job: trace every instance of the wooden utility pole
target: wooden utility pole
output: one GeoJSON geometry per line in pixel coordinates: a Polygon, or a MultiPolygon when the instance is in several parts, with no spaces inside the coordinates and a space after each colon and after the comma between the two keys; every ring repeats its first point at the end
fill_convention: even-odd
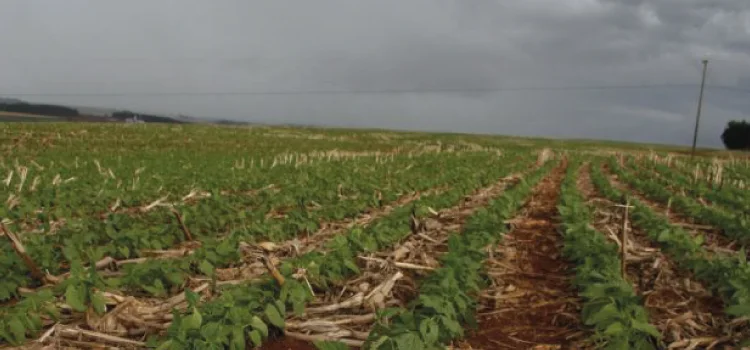
{"type": "Polygon", "coordinates": [[[705,81],[707,69],[708,60],[705,59],[701,61],[703,65],[702,78],[699,97],[697,109],[695,125],[691,154],[691,160],[694,158],[696,149],[697,138],[701,113],[702,103],[704,91],[705,81]]]}
{"type": "Polygon", "coordinates": [[[628,238],[627,234],[628,224],[628,218],[629,214],[630,202],[629,198],[626,198],[624,209],[623,224],[621,234],[621,249],[620,253],[621,265],[621,272],[623,280],[627,280],[627,269],[626,271],[627,263],[627,246],[628,238]]]}

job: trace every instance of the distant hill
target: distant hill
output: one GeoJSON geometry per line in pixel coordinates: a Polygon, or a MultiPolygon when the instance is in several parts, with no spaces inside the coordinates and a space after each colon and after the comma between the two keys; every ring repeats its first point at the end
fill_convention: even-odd
{"type": "Polygon", "coordinates": [[[149,113],[111,108],[50,104],[38,103],[25,101],[18,99],[0,97],[0,122],[58,121],[83,122],[132,122],[136,120],[143,123],[203,124],[230,125],[246,125],[255,124],[250,122],[225,119],[202,118],[183,115],[169,115],[154,113],[149,113]]]}
{"type": "Polygon", "coordinates": [[[190,117],[185,117],[175,118],[170,116],[124,111],[113,109],[89,107],[79,107],[29,102],[17,99],[0,97],[0,121],[54,121],[107,122],[125,122],[133,119],[134,115],[139,120],[146,123],[190,123],[190,117]]]}
{"type": "Polygon", "coordinates": [[[6,98],[0,97],[0,104],[9,104],[20,103],[24,103],[24,101],[18,99],[10,98],[6,98]]]}

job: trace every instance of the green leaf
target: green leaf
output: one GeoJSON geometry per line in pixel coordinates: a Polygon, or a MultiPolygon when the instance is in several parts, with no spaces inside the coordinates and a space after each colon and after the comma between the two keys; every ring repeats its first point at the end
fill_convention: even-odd
{"type": "Polygon", "coordinates": [[[648,334],[656,338],[660,338],[661,336],[660,332],[658,330],[655,326],[648,323],[639,321],[637,320],[633,320],[631,325],[633,328],[648,334]]]}
{"type": "Polygon", "coordinates": [[[216,322],[208,322],[207,324],[202,326],[200,332],[201,336],[205,339],[215,339],[222,329],[222,325],[216,322]]]}
{"type": "Polygon", "coordinates": [[[406,333],[398,336],[394,339],[399,350],[413,350],[424,349],[424,344],[416,333],[406,333]]]}
{"type": "Polygon", "coordinates": [[[268,337],[268,333],[269,333],[267,325],[260,318],[256,316],[253,316],[251,320],[250,325],[254,330],[258,330],[263,336],[264,337],[268,337]]]}
{"type": "Polygon", "coordinates": [[[166,350],[170,349],[173,343],[173,341],[171,340],[167,340],[157,347],[156,350],[166,350]]]}
{"type": "Polygon", "coordinates": [[[258,347],[262,345],[262,338],[260,332],[257,330],[251,330],[253,331],[249,332],[249,336],[251,341],[254,345],[256,347],[258,347]]]}
{"type": "Polygon", "coordinates": [[[130,251],[128,247],[126,246],[122,246],[118,248],[119,251],[124,257],[129,258],[130,256],[130,251]]]}
{"type": "Polygon", "coordinates": [[[436,344],[439,336],[439,328],[433,319],[425,319],[420,323],[419,327],[422,338],[426,344],[436,344]]]}
{"type": "Polygon", "coordinates": [[[14,338],[16,343],[23,343],[26,339],[26,335],[25,337],[26,330],[21,321],[17,318],[12,318],[7,324],[14,338]]]}
{"type": "Polygon", "coordinates": [[[441,319],[442,324],[452,333],[453,337],[462,335],[463,334],[463,330],[460,324],[456,321],[447,317],[442,316],[441,319]]]}
{"type": "Polygon", "coordinates": [[[619,315],[619,311],[614,303],[610,303],[600,309],[595,313],[585,320],[584,321],[585,324],[590,326],[605,322],[606,321],[615,318],[619,315]]]}
{"type": "Polygon", "coordinates": [[[625,329],[624,325],[620,322],[614,322],[608,326],[604,332],[604,334],[615,337],[621,334],[625,331],[625,329]]]}
{"type": "Polygon", "coordinates": [[[355,274],[359,274],[360,271],[358,267],[352,260],[346,259],[345,261],[344,259],[344,264],[351,272],[355,274]]]}
{"type": "Polygon", "coordinates": [[[189,307],[195,307],[200,298],[200,296],[196,293],[189,289],[185,289],[185,294],[186,300],[188,303],[189,307]]]}
{"type": "Polygon", "coordinates": [[[83,291],[77,286],[71,283],[66,289],[65,295],[66,303],[72,307],[76,311],[80,312],[84,312],[87,308],[85,304],[85,295],[83,291]]]}
{"type": "Polygon", "coordinates": [[[204,260],[199,264],[199,268],[198,266],[200,272],[207,276],[213,276],[214,272],[214,267],[211,263],[206,260],[204,260]]]}
{"type": "Polygon", "coordinates": [[[729,307],[726,308],[725,312],[730,315],[735,316],[746,316],[750,315],[750,302],[745,304],[733,305],[729,307]]]}
{"type": "Polygon", "coordinates": [[[657,241],[660,242],[668,242],[670,237],[671,231],[670,231],[667,229],[666,229],[659,233],[659,234],[657,237],[657,241]]]}
{"type": "Polygon", "coordinates": [[[281,315],[285,315],[286,313],[286,308],[285,303],[280,300],[275,300],[274,303],[278,310],[281,315]]]}
{"type": "Polygon", "coordinates": [[[379,347],[386,343],[389,339],[387,336],[382,336],[375,341],[371,343],[369,348],[372,349],[376,350],[380,348],[379,347]]]}
{"type": "Polygon", "coordinates": [[[272,305],[268,304],[264,310],[264,314],[270,323],[275,326],[281,329],[285,328],[284,327],[284,320],[279,313],[277,308],[272,305]]]}
{"type": "Polygon", "coordinates": [[[153,295],[158,297],[165,296],[166,294],[166,290],[161,280],[157,279],[156,279],[153,286],[143,285],[142,288],[153,295]]]}
{"type": "Polygon", "coordinates": [[[104,314],[106,311],[106,301],[102,293],[94,293],[91,298],[91,305],[96,313],[100,315],[104,314]]]}
{"type": "Polygon", "coordinates": [[[196,308],[193,308],[193,311],[191,315],[185,317],[182,322],[181,328],[185,330],[194,330],[200,329],[202,322],[202,316],[196,308]]]}
{"type": "Polygon", "coordinates": [[[232,329],[232,338],[231,349],[244,350],[246,347],[244,327],[237,326],[232,329]]]}

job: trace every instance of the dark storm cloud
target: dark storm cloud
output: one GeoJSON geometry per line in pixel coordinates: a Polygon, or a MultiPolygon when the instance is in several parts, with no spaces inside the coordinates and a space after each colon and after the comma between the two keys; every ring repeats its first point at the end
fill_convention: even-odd
{"type": "MultiPolygon", "coordinates": [[[[690,143],[702,58],[710,57],[708,85],[750,89],[750,3],[745,0],[595,0],[461,1],[457,0],[369,1],[320,0],[312,2],[292,1],[137,1],[123,2],[6,0],[0,13],[0,93],[11,93],[311,91],[318,90],[358,91],[349,95],[158,96],[72,97],[35,96],[26,99],[107,107],[117,107],[266,122],[319,124],[568,137],[588,137],[685,144],[690,143]],[[696,84],[684,87],[610,90],[472,91],[478,89],[532,87],[556,87],[643,84],[696,84]],[[394,93],[413,89],[469,89],[465,92],[394,93]],[[388,93],[361,93],[385,89],[388,93]]],[[[718,135],[728,119],[745,117],[750,111],[750,91],[708,88],[700,144],[720,146],[718,135]]]]}

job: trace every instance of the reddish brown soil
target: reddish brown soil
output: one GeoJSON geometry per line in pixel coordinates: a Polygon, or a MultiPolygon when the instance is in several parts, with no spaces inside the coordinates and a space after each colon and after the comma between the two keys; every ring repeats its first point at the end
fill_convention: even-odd
{"type": "MultiPolygon", "coordinates": [[[[672,260],[661,252],[657,244],[643,231],[636,227],[629,227],[628,232],[629,247],[628,252],[627,277],[639,295],[643,297],[643,303],[649,315],[649,321],[658,328],[663,337],[664,346],[674,345],[678,348],[684,348],[676,343],[687,339],[706,338],[709,344],[725,335],[728,320],[723,312],[723,304],[719,296],[714,296],[695,280],[691,273],[679,269],[672,260]]],[[[581,192],[595,209],[592,225],[601,233],[613,232],[619,235],[623,219],[621,210],[614,208],[615,203],[602,198],[592,184],[589,170],[587,166],[582,168],[578,178],[578,185],[581,192]]]]}
{"type": "Polygon", "coordinates": [[[490,291],[491,295],[485,297],[488,308],[479,313],[479,328],[459,345],[467,349],[567,349],[580,348],[576,343],[586,336],[579,319],[579,305],[575,290],[570,284],[570,277],[573,273],[571,266],[560,257],[561,237],[558,232],[559,221],[556,206],[558,201],[561,182],[564,176],[565,164],[556,169],[535,188],[521,216],[513,220],[514,227],[500,244],[498,251],[502,256],[491,262],[488,271],[495,285],[490,291]],[[501,266],[501,270],[493,269],[492,265],[501,266]]]}
{"type": "Polygon", "coordinates": [[[282,338],[269,339],[269,341],[265,343],[261,346],[261,349],[272,350],[318,350],[312,343],[287,337],[280,337],[282,338]]]}

